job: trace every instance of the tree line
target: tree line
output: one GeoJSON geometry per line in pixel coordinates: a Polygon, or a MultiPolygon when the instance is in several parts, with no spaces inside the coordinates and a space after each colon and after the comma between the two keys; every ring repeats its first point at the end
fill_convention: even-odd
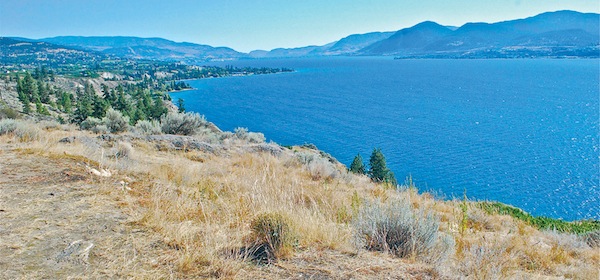
{"type": "MultiPolygon", "coordinates": [[[[75,94],[67,92],[56,87],[52,87],[45,80],[48,76],[36,74],[37,79],[27,71],[23,77],[16,76],[18,98],[23,105],[23,113],[28,114],[33,112],[31,103],[35,104],[35,112],[42,115],[50,115],[48,108],[51,108],[59,113],[59,121],[65,122],[60,113],[68,114],[70,123],[80,124],[89,117],[101,119],[105,116],[109,108],[119,111],[130,120],[130,124],[134,124],[140,120],[159,120],[161,116],[167,113],[168,109],[165,104],[165,100],[171,100],[168,94],[154,90],[151,82],[146,81],[138,83],[120,84],[114,88],[110,88],[105,84],[101,85],[101,95],[97,94],[91,83],[87,83],[82,87],[78,87],[75,94]]],[[[172,82],[173,87],[182,87],[186,84],[172,82]]]]}

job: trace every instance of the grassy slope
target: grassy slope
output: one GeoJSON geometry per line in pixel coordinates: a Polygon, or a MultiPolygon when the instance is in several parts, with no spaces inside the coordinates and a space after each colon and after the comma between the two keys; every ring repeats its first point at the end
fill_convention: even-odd
{"type": "MultiPolygon", "coordinates": [[[[301,148],[281,149],[280,153],[257,152],[256,145],[233,139],[214,144],[215,152],[172,150],[169,146],[143,140],[98,141],[93,135],[66,127],[21,123],[23,129],[0,137],[3,154],[24,153],[41,161],[48,159],[62,159],[65,165],[81,166],[110,171],[111,177],[87,175],[90,187],[83,196],[111,202],[114,211],[128,217],[119,221],[121,232],[134,238],[113,237],[129,250],[120,250],[101,242],[93,248],[83,276],[152,277],[297,278],[318,277],[371,279],[387,277],[398,278],[461,278],[485,279],[495,277],[567,277],[581,279],[597,279],[599,274],[600,251],[585,244],[581,238],[572,234],[542,231],[527,222],[491,211],[485,212],[473,202],[439,201],[426,194],[420,195],[410,188],[399,191],[371,183],[367,178],[348,174],[338,166],[319,160],[319,152],[301,148]],[[355,241],[353,225],[358,211],[371,201],[380,201],[385,204],[405,204],[414,209],[433,215],[439,222],[439,233],[451,237],[455,244],[441,252],[447,257],[433,261],[417,256],[398,258],[386,253],[366,251],[355,241]],[[258,265],[241,252],[248,248],[252,238],[251,224],[256,217],[266,213],[275,213],[287,218],[297,240],[290,251],[270,265],[258,265]],[[77,135],[72,143],[59,142],[63,137],[77,135]]],[[[6,233],[11,239],[18,235],[24,246],[36,238],[36,231],[17,230],[6,233]]],[[[43,276],[45,272],[24,272],[20,277],[43,276]]],[[[20,265],[14,261],[0,261],[0,267],[20,265]]],[[[38,176],[54,176],[40,169],[38,176]]],[[[40,260],[46,259],[47,255],[39,255],[40,260]]],[[[47,254],[60,254],[60,250],[47,254]]]]}

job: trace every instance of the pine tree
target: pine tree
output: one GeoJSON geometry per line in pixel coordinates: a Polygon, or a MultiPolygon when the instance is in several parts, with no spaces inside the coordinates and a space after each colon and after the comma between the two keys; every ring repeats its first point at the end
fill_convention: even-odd
{"type": "Polygon", "coordinates": [[[386,165],[386,161],[384,156],[379,148],[375,148],[372,153],[370,159],[369,163],[370,163],[369,175],[374,182],[383,182],[388,183],[393,185],[397,185],[397,180],[396,182],[395,176],[392,171],[388,169],[386,165]]]}
{"type": "Polygon", "coordinates": [[[29,114],[31,112],[30,101],[29,97],[25,94],[24,93],[22,102],[23,104],[23,113],[25,114],[29,114]]]}
{"type": "Polygon", "coordinates": [[[350,166],[349,171],[356,174],[366,174],[366,170],[364,165],[363,163],[363,159],[360,154],[357,154],[354,159],[351,165],[350,166]]]}

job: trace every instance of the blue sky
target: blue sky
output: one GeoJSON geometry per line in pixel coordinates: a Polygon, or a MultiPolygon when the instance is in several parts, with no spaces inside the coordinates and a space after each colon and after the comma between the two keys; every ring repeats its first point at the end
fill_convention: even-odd
{"type": "Polygon", "coordinates": [[[114,35],[148,37],[160,37],[180,42],[184,41],[217,46],[227,46],[243,52],[258,49],[269,50],[278,47],[294,47],[326,44],[351,34],[378,31],[393,31],[408,27],[426,20],[432,20],[444,25],[459,26],[467,22],[493,22],[528,17],[544,12],[569,9],[584,12],[600,13],[600,0],[460,0],[456,1],[440,0],[293,0],[77,0],[0,0],[0,36],[12,36],[39,38],[66,35],[99,36],[110,36],[114,35]]]}

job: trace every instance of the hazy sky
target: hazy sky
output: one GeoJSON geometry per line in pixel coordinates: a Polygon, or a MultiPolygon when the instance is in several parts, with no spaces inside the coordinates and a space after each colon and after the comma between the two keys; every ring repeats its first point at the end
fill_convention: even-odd
{"type": "Polygon", "coordinates": [[[0,36],[15,36],[31,38],[39,38],[66,35],[101,36],[115,35],[147,37],[160,37],[180,42],[184,41],[217,46],[226,46],[246,52],[251,50],[326,44],[351,34],[378,31],[394,31],[411,26],[426,20],[431,20],[441,24],[459,26],[467,22],[493,22],[528,17],[544,12],[569,9],[584,12],[600,13],[600,1],[596,0],[424,0],[220,0],[0,0],[0,36]]]}

